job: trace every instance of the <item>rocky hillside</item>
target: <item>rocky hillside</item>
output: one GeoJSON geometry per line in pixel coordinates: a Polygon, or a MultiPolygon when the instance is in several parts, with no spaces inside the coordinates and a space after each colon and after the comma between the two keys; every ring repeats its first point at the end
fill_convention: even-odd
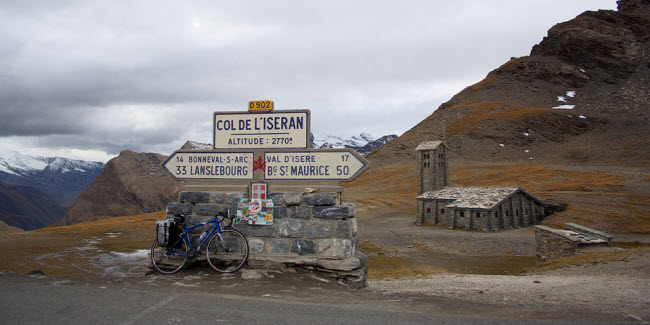
{"type": "Polygon", "coordinates": [[[70,224],[88,220],[92,218],[132,215],[148,212],[163,210],[168,202],[176,200],[178,196],[178,187],[173,178],[161,168],[161,164],[167,157],[163,155],[152,153],[141,153],[125,150],[120,153],[118,157],[111,159],[102,170],[90,186],[84,191],[80,197],[66,212],[60,224],[70,224]]]}
{"type": "Polygon", "coordinates": [[[0,181],[0,220],[10,226],[26,230],[31,230],[41,228],[49,225],[60,219],[63,216],[65,209],[54,202],[43,192],[35,188],[30,186],[7,183],[0,181]]]}
{"type": "Polygon", "coordinates": [[[452,158],[465,160],[502,161],[538,160],[558,163],[584,163],[646,165],[650,158],[650,125],[648,121],[650,106],[650,0],[622,0],[617,11],[605,10],[584,13],[569,21],[553,26],[543,40],[533,47],[529,56],[512,59],[488,74],[485,79],[461,91],[424,120],[402,135],[368,156],[376,166],[415,161],[415,148],[420,141],[445,139],[452,151],[452,158]]]}

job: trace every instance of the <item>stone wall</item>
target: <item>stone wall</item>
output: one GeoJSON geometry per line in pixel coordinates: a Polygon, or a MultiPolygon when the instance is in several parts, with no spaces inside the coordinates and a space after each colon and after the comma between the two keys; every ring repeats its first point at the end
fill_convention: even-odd
{"type": "Polygon", "coordinates": [[[555,229],[540,225],[536,225],[535,228],[536,252],[537,260],[539,262],[544,262],[553,259],[575,255],[578,252],[580,240],[576,238],[572,238],[564,235],[555,229]]]}
{"type": "MultiPolygon", "coordinates": [[[[249,267],[258,268],[272,268],[283,269],[289,267],[304,267],[338,279],[355,288],[365,287],[367,277],[366,258],[358,249],[357,224],[354,204],[341,203],[341,193],[303,193],[288,192],[268,194],[275,204],[273,226],[239,224],[232,226],[248,238],[250,254],[248,262],[249,267]]],[[[217,213],[230,211],[231,215],[236,213],[239,199],[246,197],[246,193],[196,192],[180,192],[179,202],[170,202],[167,207],[167,217],[172,219],[174,215],[181,214],[186,216],[188,226],[211,220],[217,213]]],[[[197,227],[193,232],[192,243],[203,231],[203,227],[197,227]]]]}

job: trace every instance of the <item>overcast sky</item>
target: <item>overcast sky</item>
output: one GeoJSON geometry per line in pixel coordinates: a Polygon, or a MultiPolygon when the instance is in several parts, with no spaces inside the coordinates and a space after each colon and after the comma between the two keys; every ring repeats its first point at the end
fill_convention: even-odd
{"type": "Polygon", "coordinates": [[[0,1],[0,151],[17,150],[26,154],[106,161],[124,149],[169,154],[188,140],[212,143],[212,111],[244,111],[249,100],[272,99],[277,109],[311,109],[313,133],[347,136],[366,132],[378,137],[388,134],[402,134],[434,111],[439,105],[464,88],[480,80],[489,72],[513,57],[528,55],[532,46],[540,42],[551,25],[571,19],[586,10],[615,9],[615,0],[464,1],[46,1],[0,1]]]}

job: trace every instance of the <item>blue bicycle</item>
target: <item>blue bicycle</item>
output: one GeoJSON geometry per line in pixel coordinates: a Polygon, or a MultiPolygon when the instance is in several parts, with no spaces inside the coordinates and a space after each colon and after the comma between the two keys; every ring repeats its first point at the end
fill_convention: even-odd
{"type": "Polygon", "coordinates": [[[166,246],[159,245],[157,238],[154,242],[151,249],[151,260],[154,267],[160,272],[166,274],[172,274],[178,272],[186,264],[188,259],[201,255],[201,248],[205,245],[206,258],[211,267],[220,273],[231,273],[237,271],[246,263],[249,253],[248,242],[244,235],[234,229],[228,229],[233,221],[228,212],[228,216],[220,215],[224,218],[220,220],[218,214],[213,220],[187,227],[183,216],[174,216],[175,231],[180,232],[180,236],[171,236],[166,246]],[[207,230],[199,237],[196,249],[192,249],[192,242],[190,234],[191,229],[204,226],[211,223],[215,223],[211,230],[207,230]],[[223,230],[219,223],[229,219],[230,223],[223,230]]]}

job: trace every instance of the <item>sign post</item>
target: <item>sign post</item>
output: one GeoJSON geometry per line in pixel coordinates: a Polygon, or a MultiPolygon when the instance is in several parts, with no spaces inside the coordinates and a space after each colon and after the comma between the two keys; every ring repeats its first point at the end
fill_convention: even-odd
{"type": "Polygon", "coordinates": [[[263,265],[281,265],[301,263],[312,266],[355,288],[365,287],[367,277],[366,259],[358,251],[357,222],[354,205],[342,202],[343,189],[339,182],[353,180],[369,168],[369,161],[352,149],[311,149],[310,110],[292,110],[274,111],[272,101],[250,101],[248,112],[215,112],[213,118],[213,145],[211,150],[177,150],[162,165],[182,185],[178,203],[167,205],[167,216],[188,213],[195,217],[188,219],[196,225],[209,220],[220,211],[235,209],[238,213],[232,227],[246,233],[251,246],[249,264],[252,260],[263,265]]]}
{"type": "Polygon", "coordinates": [[[248,192],[252,182],[264,182],[273,191],[301,191],[308,187],[317,187],[324,191],[338,192],[342,190],[338,182],[352,180],[369,168],[369,162],[352,149],[311,149],[311,112],[307,110],[273,110],[273,101],[250,101],[248,112],[215,112],[213,116],[213,149],[204,151],[188,150],[175,151],[162,166],[176,179],[182,181],[184,189],[193,191],[213,189],[248,192]]]}

